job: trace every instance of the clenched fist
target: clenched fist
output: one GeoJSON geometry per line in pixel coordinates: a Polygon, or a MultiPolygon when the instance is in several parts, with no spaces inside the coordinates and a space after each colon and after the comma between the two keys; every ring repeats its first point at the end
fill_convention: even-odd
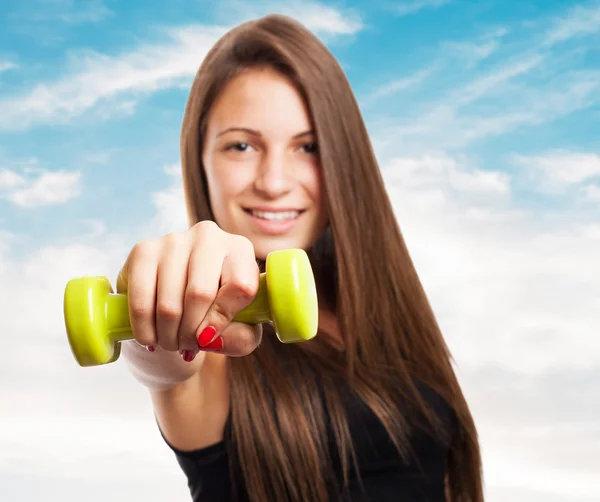
{"type": "Polygon", "coordinates": [[[259,285],[259,270],[252,243],[244,237],[225,232],[212,221],[201,221],[187,231],[171,233],[157,240],[140,242],[133,247],[118,277],[117,292],[128,294],[129,310],[132,331],[136,341],[153,352],[157,346],[166,351],[179,351],[187,362],[193,360],[199,350],[217,351],[232,356],[244,356],[252,352],[260,342],[262,331],[261,324],[253,326],[232,321],[235,315],[251,303],[257,294],[259,285]]]}

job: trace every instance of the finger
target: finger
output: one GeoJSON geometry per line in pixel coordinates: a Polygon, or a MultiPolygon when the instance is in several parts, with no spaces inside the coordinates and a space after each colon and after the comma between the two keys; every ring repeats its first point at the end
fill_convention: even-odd
{"type": "Polygon", "coordinates": [[[117,292],[128,294],[128,305],[131,328],[135,340],[142,345],[147,346],[156,344],[157,340],[155,326],[155,315],[158,251],[156,244],[151,242],[140,242],[132,249],[120,274],[117,281],[117,292]]]}
{"type": "Polygon", "coordinates": [[[161,256],[158,266],[156,304],[156,330],[158,345],[166,351],[179,351],[178,333],[184,306],[184,295],[187,282],[187,272],[190,248],[189,241],[184,234],[173,233],[166,236],[163,241],[161,256]]]}
{"type": "Polygon", "coordinates": [[[180,349],[196,350],[197,346],[197,331],[199,325],[217,296],[221,274],[223,255],[222,247],[218,245],[212,246],[196,244],[190,254],[188,264],[186,285],[183,302],[183,314],[179,328],[178,336],[180,349]]]}
{"type": "Polygon", "coordinates": [[[254,250],[251,244],[247,239],[234,239],[230,254],[224,260],[221,272],[221,285],[214,301],[208,310],[198,329],[198,344],[202,347],[206,346],[220,335],[223,330],[231,323],[236,314],[249,305],[256,296],[259,285],[259,272],[258,265],[254,256],[254,250]]]}
{"type": "Polygon", "coordinates": [[[217,337],[205,347],[198,347],[198,350],[208,352],[215,352],[234,357],[241,357],[246,356],[253,352],[261,343],[263,330],[262,324],[250,325],[236,322],[232,322],[225,327],[217,337]]]}

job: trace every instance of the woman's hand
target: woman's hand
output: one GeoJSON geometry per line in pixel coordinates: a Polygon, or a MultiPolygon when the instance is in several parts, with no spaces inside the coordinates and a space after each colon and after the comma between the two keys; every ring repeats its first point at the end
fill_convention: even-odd
{"type": "Polygon", "coordinates": [[[166,351],[179,351],[186,361],[191,361],[200,350],[219,352],[232,356],[249,355],[260,343],[262,332],[261,325],[252,326],[232,321],[233,317],[251,303],[257,293],[259,284],[259,272],[252,243],[244,237],[227,233],[211,221],[203,221],[184,232],[169,234],[157,240],[141,242],[133,247],[118,277],[117,292],[128,294],[130,321],[135,341],[153,351],[157,346],[166,351]]]}

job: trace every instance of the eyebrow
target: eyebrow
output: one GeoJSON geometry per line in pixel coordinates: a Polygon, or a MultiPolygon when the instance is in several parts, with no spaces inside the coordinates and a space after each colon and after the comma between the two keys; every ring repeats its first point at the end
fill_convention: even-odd
{"type": "MultiPolygon", "coordinates": [[[[258,131],[253,129],[242,127],[230,127],[218,133],[217,137],[221,136],[229,132],[243,132],[247,133],[251,135],[260,137],[261,133],[258,131]]],[[[309,130],[297,134],[293,137],[295,139],[306,136],[314,135],[314,130],[309,130]]]]}

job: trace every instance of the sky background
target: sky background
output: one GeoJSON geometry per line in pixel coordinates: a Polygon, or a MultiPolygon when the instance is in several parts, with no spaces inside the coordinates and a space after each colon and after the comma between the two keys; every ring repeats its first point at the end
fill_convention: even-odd
{"type": "Polygon", "coordinates": [[[0,468],[1,501],[189,501],[186,481],[155,427],[147,392],[132,379],[122,361],[99,368],[78,368],[68,348],[61,312],[65,282],[79,275],[105,275],[113,281],[134,242],[186,227],[178,150],[181,119],[191,81],[205,53],[221,34],[239,22],[274,11],[294,15],[326,42],[345,69],[364,114],[402,230],[455,359],[458,372],[481,434],[488,502],[579,502],[600,500],[600,14],[600,2],[465,0],[290,2],[194,1],[84,0],[3,0],[0,4],[0,468]]]}

